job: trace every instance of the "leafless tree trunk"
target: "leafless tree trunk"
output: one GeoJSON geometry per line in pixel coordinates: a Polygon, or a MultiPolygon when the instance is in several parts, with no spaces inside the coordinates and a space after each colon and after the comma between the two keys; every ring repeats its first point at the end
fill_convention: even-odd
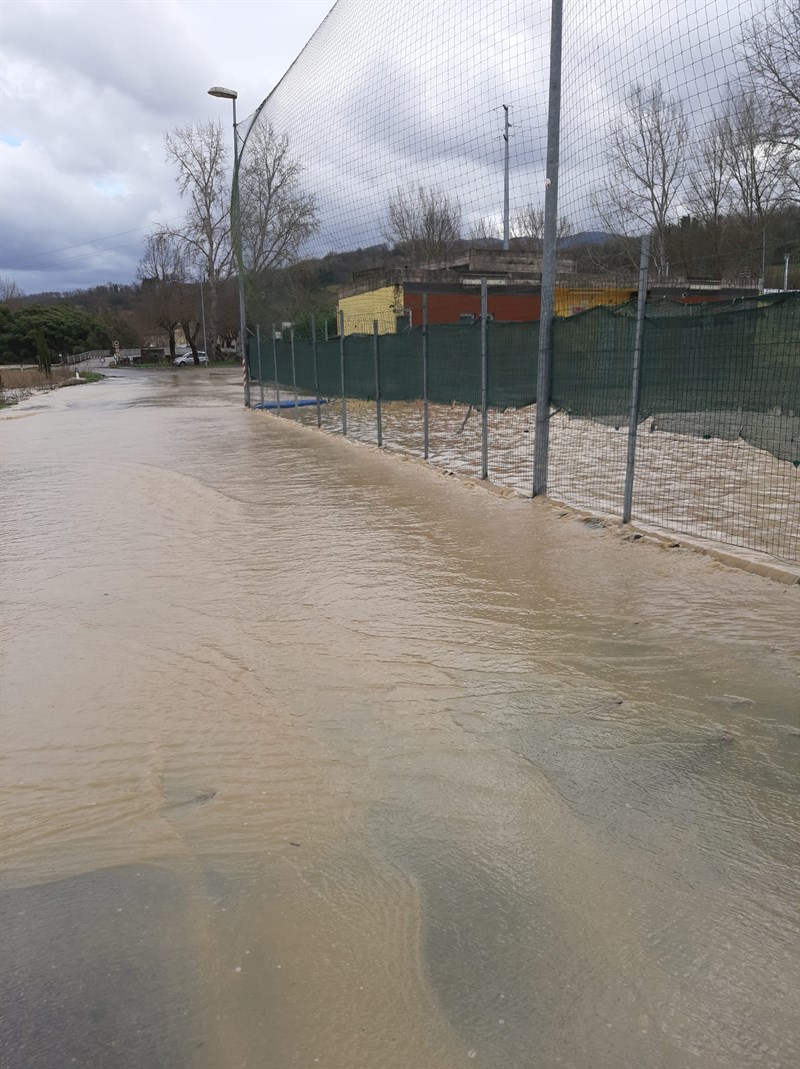
{"type": "Polygon", "coordinates": [[[623,113],[610,128],[607,153],[610,174],[595,198],[596,206],[605,228],[613,233],[629,236],[647,229],[651,232],[653,255],[659,274],[666,272],[665,240],[667,227],[684,180],[685,159],[689,135],[687,122],[680,103],[666,99],[659,83],[648,88],[637,84],[629,92],[623,113]]]}
{"type": "Polygon", "coordinates": [[[420,265],[428,263],[446,261],[453,253],[461,235],[461,209],[459,203],[443,192],[420,187],[416,190],[398,191],[389,203],[387,239],[396,247],[405,250],[414,264],[420,265]]]}
{"type": "Polygon", "coordinates": [[[190,347],[195,366],[199,365],[198,345],[202,329],[202,318],[199,312],[199,284],[195,282],[187,282],[179,287],[180,315],[180,325],[187,343],[190,347]]]}

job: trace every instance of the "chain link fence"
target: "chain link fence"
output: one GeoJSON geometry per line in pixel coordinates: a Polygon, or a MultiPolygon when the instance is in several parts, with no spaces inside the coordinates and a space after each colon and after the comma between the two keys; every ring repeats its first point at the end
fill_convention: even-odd
{"type": "MultiPolygon", "coordinates": [[[[630,518],[760,551],[788,560],[800,561],[800,366],[800,294],[788,294],[695,306],[655,299],[643,304],[638,395],[634,411],[637,304],[632,301],[614,308],[597,308],[554,320],[548,494],[560,501],[623,517],[627,477],[632,485],[630,518]]],[[[380,334],[379,323],[325,340],[298,338],[294,329],[260,331],[248,350],[255,405],[322,429],[417,456],[453,471],[483,478],[531,495],[537,371],[535,355],[538,324],[505,324],[481,318],[471,325],[422,325],[398,333],[380,334]]]]}
{"type": "Polygon", "coordinates": [[[401,15],[388,0],[339,0],[301,54],[259,108],[238,126],[234,206],[242,231],[237,254],[252,335],[247,359],[254,403],[330,431],[395,449],[532,494],[798,560],[798,486],[800,395],[800,7],[795,0],[677,0],[669,5],[605,0],[408,0],[401,15]]]}

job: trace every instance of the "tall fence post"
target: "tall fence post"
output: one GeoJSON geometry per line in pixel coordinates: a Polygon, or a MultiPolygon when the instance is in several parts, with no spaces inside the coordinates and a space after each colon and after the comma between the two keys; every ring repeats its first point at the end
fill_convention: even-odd
{"type": "Polygon", "coordinates": [[[552,335],[556,265],[560,122],[562,31],[562,0],[551,0],[551,25],[545,204],[537,379],[534,456],[533,496],[544,495],[547,489],[551,381],[552,371],[552,335]]]}
{"type": "Polygon", "coordinates": [[[324,320],[324,340],[327,344],[328,340],[329,342],[328,324],[327,314],[324,320]]]}
{"type": "Polygon", "coordinates": [[[339,317],[340,361],[341,387],[342,432],[343,436],[347,436],[346,384],[345,373],[345,338],[344,329],[345,321],[344,312],[340,310],[339,317]]]}
{"type": "Polygon", "coordinates": [[[622,523],[629,523],[631,518],[637,434],[641,372],[641,360],[647,292],[649,257],[649,236],[643,236],[641,243],[641,249],[638,288],[637,310],[634,347],[630,414],[629,421],[622,523]]]}
{"type": "Polygon", "coordinates": [[[263,412],[264,404],[264,387],[262,369],[260,330],[260,324],[256,324],[257,365],[258,367],[259,387],[260,397],[260,407],[263,412]]]}
{"type": "Polygon", "coordinates": [[[488,335],[488,288],[487,277],[482,277],[481,282],[481,421],[481,479],[488,479],[488,335]]]}
{"type": "Polygon", "coordinates": [[[294,403],[295,417],[297,417],[298,411],[298,397],[296,377],[295,344],[294,326],[290,326],[290,344],[291,354],[292,376],[292,380],[294,403]]]}
{"type": "Polygon", "coordinates": [[[275,410],[277,415],[280,416],[280,392],[278,366],[277,349],[277,342],[275,325],[273,322],[271,326],[275,384],[275,410]]]}
{"type": "Polygon", "coordinates": [[[373,322],[373,345],[375,380],[376,402],[377,430],[377,441],[378,447],[382,447],[382,420],[381,397],[380,353],[379,342],[379,324],[377,318],[373,322]]]}
{"type": "Polygon", "coordinates": [[[422,361],[423,383],[423,454],[426,461],[429,456],[429,409],[428,390],[429,372],[428,361],[429,357],[428,346],[428,316],[427,293],[422,294],[422,361]]]}
{"type": "Polygon", "coordinates": [[[321,409],[319,385],[318,362],[316,320],[312,313],[311,318],[312,353],[314,384],[316,403],[317,423],[317,427],[321,428],[321,409]]]}

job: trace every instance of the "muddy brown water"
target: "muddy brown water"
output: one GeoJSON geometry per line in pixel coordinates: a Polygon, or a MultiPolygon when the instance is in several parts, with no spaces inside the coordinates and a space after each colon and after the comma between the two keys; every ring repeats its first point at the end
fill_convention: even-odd
{"type": "Polygon", "coordinates": [[[797,804],[798,590],[582,524],[543,504],[502,499],[407,462],[242,408],[235,372],[193,370],[117,374],[106,382],[29,399],[2,416],[2,955],[3,1069],[82,1067],[426,1069],[472,1066],[500,1069],[794,1066],[800,1055],[797,804]]]}

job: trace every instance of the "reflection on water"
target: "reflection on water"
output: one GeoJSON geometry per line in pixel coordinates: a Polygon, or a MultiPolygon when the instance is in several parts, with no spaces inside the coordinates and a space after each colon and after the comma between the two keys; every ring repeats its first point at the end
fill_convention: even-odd
{"type": "Polygon", "coordinates": [[[423,468],[241,408],[235,373],[200,370],[193,374],[135,373],[26,402],[3,418],[3,876],[0,975],[5,1015],[3,1066],[335,1067],[448,1067],[617,1069],[621,1066],[789,1067],[798,1057],[796,638],[797,590],[586,527],[546,507],[465,488],[423,468]]]}

